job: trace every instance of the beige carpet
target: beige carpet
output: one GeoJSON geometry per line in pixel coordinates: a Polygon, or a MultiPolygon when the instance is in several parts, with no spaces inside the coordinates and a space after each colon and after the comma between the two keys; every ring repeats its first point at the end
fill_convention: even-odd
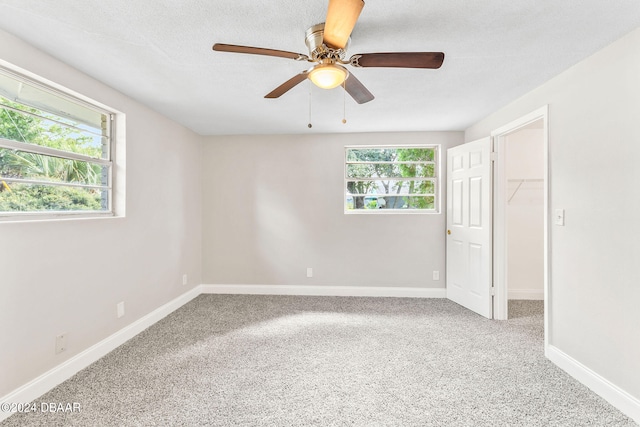
{"type": "Polygon", "coordinates": [[[632,426],[636,424],[543,358],[542,302],[511,302],[511,321],[489,321],[449,301],[433,299],[202,295],[36,401],[41,402],[80,403],[81,412],[17,414],[5,421],[2,426],[157,426],[310,426],[632,426]]]}

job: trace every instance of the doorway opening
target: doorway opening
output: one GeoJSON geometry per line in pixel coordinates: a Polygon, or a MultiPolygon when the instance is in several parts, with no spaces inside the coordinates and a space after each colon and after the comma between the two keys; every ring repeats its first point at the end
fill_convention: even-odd
{"type": "Polygon", "coordinates": [[[548,236],[549,184],[547,107],[544,107],[493,132],[494,149],[497,155],[494,167],[494,282],[495,289],[494,304],[494,319],[505,320],[509,318],[509,300],[535,300],[544,301],[545,345],[547,333],[549,275],[548,254],[549,240],[548,236]]]}

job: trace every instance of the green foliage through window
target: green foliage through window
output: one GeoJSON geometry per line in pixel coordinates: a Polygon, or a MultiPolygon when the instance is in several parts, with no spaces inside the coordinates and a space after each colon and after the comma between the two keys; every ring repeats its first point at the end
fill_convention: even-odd
{"type": "Polygon", "coordinates": [[[0,69],[0,213],[39,212],[110,211],[110,178],[112,166],[110,152],[110,117],[108,113],[98,111],[53,90],[48,90],[0,69]]]}
{"type": "Polygon", "coordinates": [[[345,204],[347,211],[386,210],[405,211],[436,211],[437,173],[437,146],[431,146],[390,146],[388,147],[347,147],[345,154],[346,161],[345,170],[345,204]]]}

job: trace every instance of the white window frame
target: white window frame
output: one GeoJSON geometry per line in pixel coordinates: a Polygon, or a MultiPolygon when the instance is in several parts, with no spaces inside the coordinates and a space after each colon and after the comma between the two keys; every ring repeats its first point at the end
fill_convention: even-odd
{"type": "MultiPolygon", "coordinates": [[[[344,147],[344,162],[343,201],[344,213],[350,215],[375,215],[418,214],[423,215],[436,214],[440,214],[441,198],[441,144],[390,144],[388,145],[350,145],[344,147]],[[348,150],[353,149],[405,149],[425,148],[434,149],[434,158],[433,162],[362,162],[365,163],[386,163],[390,164],[407,163],[434,163],[434,177],[419,179],[434,182],[434,209],[348,209],[347,199],[348,195],[347,183],[354,180],[348,177],[347,169],[347,165],[357,163],[347,161],[348,150]]],[[[381,180],[381,178],[371,178],[369,179],[358,179],[376,181],[381,180]]],[[[399,178],[388,178],[392,180],[399,178]]]]}
{"type": "MultiPolygon", "coordinates": [[[[98,211],[79,210],[75,211],[8,211],[0,212],[0,222],[30,220],[105,217],[115,217],[114,200],[115,161],[116,135],[116,119],[118,112],[75,92],[14,66],[4,61],[0,61],[0,73],[54,95],[92,110],[107,117],[108,121],[106,129],[108,135],[101,135],[107,139],[106,158],[97,158],[69,151],[61,150],[35,144],[10,140],[0,137],[0,148],[3,148],[71,160],[78,160],[107,167],[108,172],[106,185],[100,185],[64,182],[57,182],[20,178],[1,178],[8,183],[14,183],[94,189],[99,189],[107,193],[107,204],[106,209],[98,211]]],[[[41,117],[31,113],[20,111],[23,113],[41,117]]],[[[43,118],[51,122],[52,118],[43,118]]],[[[67,124],[63,124],[68,127],[74,127],[67,124]]]]}

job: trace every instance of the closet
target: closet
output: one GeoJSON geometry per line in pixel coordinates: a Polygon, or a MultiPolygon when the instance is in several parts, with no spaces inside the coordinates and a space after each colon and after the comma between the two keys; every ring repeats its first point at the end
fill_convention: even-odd
{"type": "Polygon", "coordinates": [[[506,168],[507,190],[506,225],[507,245],[507,285],[509,299],[543,299],[544,294],[544,154],[542,120],[539,120],[507,136],[506,143],[506,168]]]}

